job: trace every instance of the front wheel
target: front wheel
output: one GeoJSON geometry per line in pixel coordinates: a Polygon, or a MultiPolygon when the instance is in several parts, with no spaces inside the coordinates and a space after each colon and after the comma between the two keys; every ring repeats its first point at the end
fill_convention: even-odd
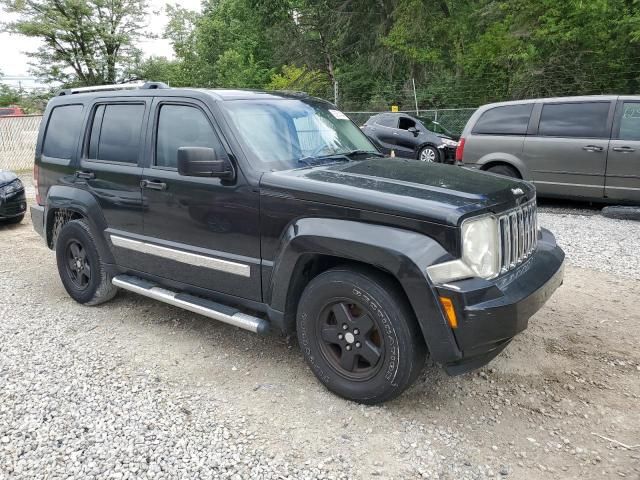
{"type": "Polygon", "coordinates": [[[440,155],[438,151],[435,147],[429,146],[424,146],[419,152],[418,156],[418,160],[425,162],[440,162],[440,155]]]}
{"type": "Polygon", "coordinates": [[[414,315],[398,287],[385,276],[375,271],[343,267],[330,270],[319,275],[312,280],[302,294],[297,313],[297,335],[304,357],[318,379],[331,391],[345,398],[367,404],[374,404],[389,400],[401,394],[417,377],[425,364],[426,348],[414,315]]]}

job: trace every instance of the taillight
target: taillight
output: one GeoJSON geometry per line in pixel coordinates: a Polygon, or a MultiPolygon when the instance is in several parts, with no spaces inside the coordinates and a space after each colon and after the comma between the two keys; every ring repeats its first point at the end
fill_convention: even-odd
{"type": "Polygon", "coordinates": [[[460,138],[457,148],[456,147],[455,160],[458,162],[462,162],[463,160],[464,148],[465,144],[465,140],[464,138],[460,138]]]}
{"type": "Polygon", "coordinates": [[[42,205],[43,203],[42,204],[39,188],[39,181],[38,183],[39,175],[39,167],[37,163],[34,163],[33,174],[33,184],[35,191],[35,198],[36,202],[38,205],[42,205]]]}

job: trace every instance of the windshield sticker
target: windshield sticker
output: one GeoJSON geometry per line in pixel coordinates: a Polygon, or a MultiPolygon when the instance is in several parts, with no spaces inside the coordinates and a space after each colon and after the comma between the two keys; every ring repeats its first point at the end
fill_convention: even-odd
{"type": "Polygon", "coordinates": [[[349,118],[342,112],[337,110],[331,109],[329,109],[329,111],[336,119],[343,120],[349,120],[349,118]]]}

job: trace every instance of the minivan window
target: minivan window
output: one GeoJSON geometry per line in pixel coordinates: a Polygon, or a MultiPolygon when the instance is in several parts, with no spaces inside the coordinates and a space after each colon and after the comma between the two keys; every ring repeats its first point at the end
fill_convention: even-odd
{"type": "Polygon", "coordinates": [[[586,138],[608,138],[607,125],[607,120],[611,102],[587,102],[585,103],[562,103],[544,104],[542,111],[539,126],[539,135],[544,136],[586,138]]]}
{"type": "Polygon", "coordinates": [[[514,135],[522,135],[526,134],[530,117],[534,104],[532,103],[524,103],[526,104],[510,105],[495,107],[488,110],[483,113],[472,130],[472,134],[514,135]]]}
{"type": "Polygon", "coordinates": [[[620,129],[618,138],[623,140],[640,141],[640,103],[636,102],[623,102],[622,116],[620,122],[620,129]]]}
{"type": "Polygon", "coordinates": [[[78,142],[82,119],[82,105],[66,105],[53,108],[50,115],[43,145],[43,155],[50,157],[62,159],[71,159],[78,142]]]}
{"type": "Polygon", "coordinates": [[[91,129],[91,133],[88,152],[89,158],[98,160],[128,163],[137,163],[138,159],[141,140],[140,135],[145,109],[144,104],[109,104],[98,106],[95,111],[91,129]]]}
{"type": "Polygon", "coordinates": [[[219,156],[223,155],[222,147],[211,125],[205,115],[200,109],[191,106],[166,104],[161,106],[158,120],[156,140],[156,166],[170,168],[177,168],[177,156],[178,148],[187,146],[194,147],[205,147],[215,149],[219,156]]]}

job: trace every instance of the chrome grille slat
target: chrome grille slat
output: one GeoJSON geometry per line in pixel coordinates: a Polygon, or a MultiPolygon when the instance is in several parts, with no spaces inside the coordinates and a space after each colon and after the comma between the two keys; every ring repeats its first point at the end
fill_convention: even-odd
{"type": "Polygon", "coordinates": [[[525,204],[504,213],[498,217],[498,223],[500,244],[501,266],[500,272],[504,273],[515,267],[521,263],[532,254],[537,245],[537,209],[535,199],[525,204]]]}

